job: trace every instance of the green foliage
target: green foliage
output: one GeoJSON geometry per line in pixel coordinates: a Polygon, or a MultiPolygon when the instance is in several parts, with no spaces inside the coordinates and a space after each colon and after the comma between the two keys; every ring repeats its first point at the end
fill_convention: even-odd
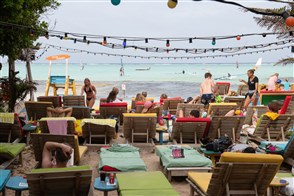
{"type": "Polygon", "coordinates": [[[18,59],[22,49],[26,48],[30,48],[33,46],[33,42],[41,35],[44,34],[44,29],[47,29],[47,23],[40,19],[49,11],[57,8],[60,4],[55,0],[0,0],[0,22],[12,23],[24,26],[28,26],[35,30],[31,36],[32,31],[27,28],[20,28],[6,27],[0,26],[0,55],[6,55],[10,58],[14,60],[18,59]]]}
{"type": "Polygon", "coordinates": [[[274,66],[279,65],[284,65],[282,66],[287,65],[293,65],[294,63],[294,58],[288,57],[290,58],[285,58],[280,60],[274,64],[274,66]]]}

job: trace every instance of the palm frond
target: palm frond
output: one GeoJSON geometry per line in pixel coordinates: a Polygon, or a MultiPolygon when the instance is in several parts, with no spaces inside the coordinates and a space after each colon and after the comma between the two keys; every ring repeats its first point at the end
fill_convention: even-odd
{"type": "Polygon", "coordinates": [[[279,65],[285,65],[294,64],[294,58],[292,58],[288,57],[290,58],[285,58],[280,60],[274,64],[274,66],[279,65]]]}

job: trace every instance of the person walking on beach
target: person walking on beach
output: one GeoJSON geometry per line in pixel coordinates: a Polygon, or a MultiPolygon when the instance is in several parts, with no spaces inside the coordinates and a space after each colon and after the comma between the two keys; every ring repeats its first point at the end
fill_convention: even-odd
{"type": "Polygon", "coordinates": [[[248,93],[245,96],[244,109],[247,109],[248,105],[252,102],[252,105],[255,106],[257,105],[259,95],[258,91],[258,87],[259,81],[258,77],[254,75],[254,69],[251,69],[247,71],[248,81],[246,82],[245,80],[241,79],[240,78],[240,82],[242,82],[247,85],[248,85],[249,89],[248,93]]]}
{"type": "Polygon", "coordinates": [[[84,80],[84,84],[81,90],[81,94],[82,96],[85,92],[86,94],[86,105],[90,108],[92,108],[94,106],[96,98],[96,90],[95,86],[93,86],[88,78],[85,78],[84,80]]]}
{"type": "Polygon", "coordinates": [[[200,90],[201,103],[205,105],[205,106],[212,102],[214,102],[214,94],[213,96],[214,90],[214,83],[212,79],[212,74],[208,72],[204,74],[205,80],[201,83],[200,90]]]}
{"type": "Polygon", "coordinates": [[[279,75],[280,74],[276,73],[272,75],[271,75],[268,81],[268,91],[276,91],[276,86],[278,79],[279,75]]]}

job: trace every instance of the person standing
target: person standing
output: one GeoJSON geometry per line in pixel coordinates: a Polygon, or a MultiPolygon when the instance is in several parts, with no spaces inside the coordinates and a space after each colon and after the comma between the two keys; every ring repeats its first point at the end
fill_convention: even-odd
{"type": "Polygon", "coordinates": [[[240,82],[242,82],[247,85],[248,85],[249,89],[248,93],[245,96],[244,109],[247,109],[248,105],[252,102],[252,105],[255,106],[257,105],[259,95],[258,91],[258,87],[259,81],[258,77],[254,75],[254,69],[251,69],[247,71],[248,81],[246,82],[245,80],[241,79],[240,78],[240,82]]]}
{"type": "Polygon", "coordinates": [[[288,78],[285,78],[284,86],[284,90],[287,91],[291,90],[290,89],[290,84],[288,78]]]}
{"type": "Polygon", "coordinates": [[[201,103],[205,105],[205,106],[212,102],[214,102],[214,94],[213,96],[214,91],[214,87],[215,87],[214,83],[212,79],[212,74],[208,72],[204,74],[205,80],[201,83],[200,90],[201,103]]]}
{"type": "Polygon", "coordinates": [[[276,86],[278,79],[279,74],[278,73],[274,73],[276,74],[271,75],[268,81],[268,91],[276,91],[276,86]]]}
{"type": "Polygon", "coordinates": [[[81,90],[81,95],[86,94],[86,105],[90,108],[92,108],[94,106],[96,98],[96,90],[95,86],[93,86],[88,78],[85,78],[84,80],[84,84],[81,90]]]}

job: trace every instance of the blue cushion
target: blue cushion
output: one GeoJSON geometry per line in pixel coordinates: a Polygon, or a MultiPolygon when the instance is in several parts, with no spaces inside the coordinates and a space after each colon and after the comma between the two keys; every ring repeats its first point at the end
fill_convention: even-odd
{"type": "Polygon", "coordinates": [[[0,170],[0,192],[2,191],[6,184],[9,179],[10,175],[11,175],[11,171],[9,170],[0,170]]]}

